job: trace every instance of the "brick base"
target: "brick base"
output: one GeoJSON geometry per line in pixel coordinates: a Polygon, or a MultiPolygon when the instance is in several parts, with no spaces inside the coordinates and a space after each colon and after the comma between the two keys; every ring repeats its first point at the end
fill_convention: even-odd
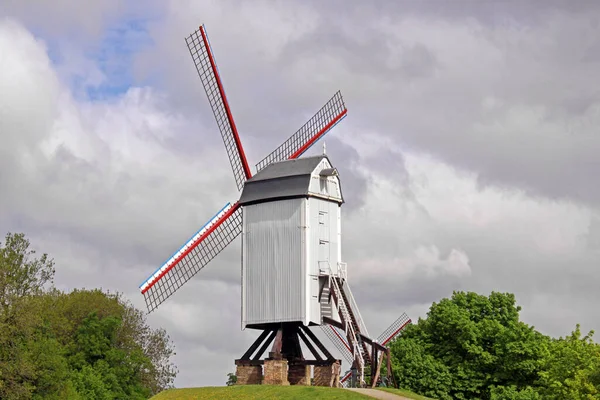
{"type": "Polygon", "coordinates": [[[237,381],[236,384],[239,385],[257,385],[262,383],[263,374],[262,373],[262,366],[237,365],[236,370],[237,381]]]}
{"type": "Polygon", "coordinates": [[[291,385],[304,385],[311,386],[311,365],[293,364],[289,365],[288,374],[288,380],[291,385]]]}
{"type": "Polygon", "coordinates": [[[273,359],[265,359],[264,362],[264,375],[263,384],[270,385],[289,385],[288,376],[288,361],[284,359],[277,360],[273,359]]]}
{"type": "Polygon", "coordinates": [[[339,379],[340,369],[340,364],[337,360],[336,362],[329,366],[314,366],[314,386],[340,387],[339,379]]]}

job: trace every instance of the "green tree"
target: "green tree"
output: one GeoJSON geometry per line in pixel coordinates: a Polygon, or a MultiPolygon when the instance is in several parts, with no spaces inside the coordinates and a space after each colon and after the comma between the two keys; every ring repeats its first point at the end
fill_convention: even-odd
{"type": "Polygon", "coordinates": [[[15,305],[17,301],[27,296],[40,294],[44,286],[53,281],[54,271],[54,262],[45,254],[38,258],[32,257],[37,253],[33,250],[29,249],[30,243],[22,233],[18,234],[14,234],[8,233],[5,238],[5,244],[0,243],[0,306],[5,317],[7,318],[10,307],[15,305]]]}
{"type": "Polygon", "coordinates": [[[495,387],[491,388],[491,400],[542,400],[541,395],[533,388],[529,386],[523,389],[518,389],[515,385],[504,387],[495,387]]]}
{"type": "Polygon", "coordinates": [[[520,307],[516,306],[514,295],[494,292],[488,297],[469,292],[455,292],[450,299],[444,299],[432,305],[425,319],[419,319],[418,323],[407,328],[391,346],[394,357],[394,371],[397,380],[405,388],[428,395],[440,398],[467,399],[491,399],[491,387],[515,386],[521,388],[535,385],[547,354],[549,339],[519,320],[520,307]],[[420,375],[410,371],[424,371],[420,375]]]}
{"type": "Polygon", "coordinates": [[[45,337],[40,330],[42,319],[34,301],[30,301],[33,296],[39,296],[43,291],[43,287],[52,282],[54,272],[53,263],[45,254],[38,258],[34,257],[35,251],[29,249],[29,242],[23,234],[12,234],[8,233],[4,243],[0,243],[0,399],[16,399],[32,397],[37,387],[40,387],[40,392],[45,393],[52,388],[56,391],[60,390],[60,380],[55,381],[63,372],[64,362],[60,361],[61,349],[55,343],[45,337]],[[44,352],[40,344],[48,345],[48,352],[44,352]]]}
{"type": "Polygon", "coordinates": [[[237,377],[235,373],[231,373],[231,372],[227,374],[227,379],[228,377],[226,384],[228,386],[232,386],[236,384],[237,382],[237,377]]]}
{"type": "Polygon", "coordinates": [[[100,290],[75,290],[66,294],[51,286],[54,272],[54,263],[45,254],[38,258],[34,257],[35,252],[29,249],[29,243],[22,234],[8,234],[4,245],[0,244],[0,399],[109,399],[116,398],[139,399],[146,398],[171,386],[178,370],[170,360],[174,353],[172,342],[163,329],[153,330],[146,323],[145,315],[119,294],[106,293],[100,290]]]}
{"type": "Polygon", "coordinates": [[[404,338],[406,339],[396,341],[391,349],[393,362],[392,371],[399,386],[421,394],[425,396],[441,400],[450,400],[453,398],[449,394],[451,390],[452,378],[449,368],[430,354],[427,353],[425,342],[417,338],[404,338]]]}
{"type": "Polygon", "coordinates": [[[544,369],[540,374],[541,392],[544,399],[552,400],[567,399],[572,400],[595,399],[600,398],[600,345],[592,340],[594,332],[590,331],[587,335],[582,337],[579,323],[575,330],[568,337],[552,340],[549,354],[545,362],[544,369]]]}

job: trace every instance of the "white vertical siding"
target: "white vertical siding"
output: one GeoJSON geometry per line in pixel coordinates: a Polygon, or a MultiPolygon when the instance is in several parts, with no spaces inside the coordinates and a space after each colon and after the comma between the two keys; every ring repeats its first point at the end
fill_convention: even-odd
{"type": "Polygon", "coordinates": [[[308,203],[310,204],[309,211],[309,224],[311,249],[309,255],[309,261],[308,268],[311,274],[318,273],[319,268],[321,268],[321,273],[328,273],[328,267],[335,269],[341,257],[340,225],[340,207],[338,203],[317,198],[309,198],[308,203]]]}
{"type": "Polygon", "coordinates": [[[341,205],[337,205],[336,216],[337,221],[336,222],[337,227],[336,228],[336,232],[337,242],[336,246],[337,256],[337,262],[342,262],[341,249],[341,245],[342,241],[341,234],[342,230],[341,223],[341,205]]]}
{"type": "MultiPolygon", "coordinates": [[[[313,277],[329,273],[329,268],[335,269],[341,257],[340,240],[340,203],[312,197],[307,200],[308,232],[307,261],[307,280],[313,284],[313,277]]],[[[311,321],[320,324],[320,304],[318,304],[318,298],[315,292],[314,297],[311,294],[311,303],[309,319],[311,321]]],[[[318,278],[314,283],[318,294],[318,278]]]]}
{"type": "Polygon", "coordinates": [[[277,322],[300,321],[306,323],[306,296],[308,291],[306,287],[306,274],[304,266],[305,252],[305,236],[303,218],[303,210],[305,199],[293,199],[289,200],[261,203],[244,207],[243,253],[242,278],[243,287],[242,312],[242,327],[252,324],[277,322]]]}
{"type": "Polygon", "coordinates": [[[307,198],[307,216],[308,223],[307,228],[309,240],[309,246],[307,249],[307,274],[306,278],[311,286],[311,296],[309,300],[310,306],[308,320],[320,324],[320,304],[318,298],[319,254],[323,251],[319,241],[319,235],[321,231],[320,208],[320,200],[313,198],[307,198]]]}

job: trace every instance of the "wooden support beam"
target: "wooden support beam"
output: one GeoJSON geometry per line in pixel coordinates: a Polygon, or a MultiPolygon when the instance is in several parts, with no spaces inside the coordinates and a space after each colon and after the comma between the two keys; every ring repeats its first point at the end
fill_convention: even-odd
{"type": "Polygon", "coordinates": [[[382,360],[386,353],[385,352],[381,352],[378,358],[375,363],[376,367],[376,371],[373,379],[372,380],[372,388],[375,388],[380,375],[380,369],[383,360],[382,360]]]}
{"type": "Polygon", "coordinates": [[[387,348],[378,343],[374,342],[373,340],[361,333],[359,333],[359,335],[363,341],[376,348],[380,351],[381,351],[385,352],[387,348]]]}
{"type": "Polygon", "coordinates": [[[303,325],[300,325],[300,329],[306,333],[309,338],[316,344],[323,353],[328,360],[333,360],[335,359],[332,355],[327,349],[318,339],[311,330],[307,327],[303,325]]]}
{"type": "Polygon", "coordinates": [[[300,338],[311,352],[317,361],[322,361],[323,359],[312,344],[301,330],[298,330],[298,335],[300,338]]]}
{"type": "Polygon", "coordinates": [[[342,323],[337,321],[337,320],[327,317],[324,316],[323,318],[323,322],[327,324],[331,325],[345,331],[345,324],[342,323]]]}
{"type": "Polygon", "coordinates": [[[394,375],[392,372],[391,364],[391,360],[390,355],[391,357],[390,349],[388,348],[386,353],[387,361],[387,366],[388,380],[389,380],[391,376],[391,380],[393,383],[393,387],[398,388],[398,384],[397,386],[394,376],[394,375]]]}
{"type": "Polygon", "coordinates": [[[254,352],[264,340],[270,332],[271,331],[264,330],[255,341],[244,354],[241,358],[243,360],[249,360],[252,355],[254,352]]]}
{"type": "Polygon", "coordinates": [[[235,365],[252,366],[256,366],[263,365],[264,361],[262,360],[247,360],[237,359],[239,360],[235,360],[235,365]]]}
{"type": "Polygon", "coordinates": [[[371,352],[370,357],[371,365],[371,369],[370,374],[372,382],[373,381],[375,377],[376,371],[377,370],[379,366],[377,362],[378,360],[378,352],[376,348],[372,346],[371,347],[371,352]]]}
{"type": "Polygon", "coordinates": [[[253,358],[253,360],[259,360],[264,353],[268,347],[273,341],[277,333],[277,330],[273,330],[267,331],[267,330],[264,332],[270,332],[270,334],[266,341],[263,344],[256,354],[253,358]]]}
{"type": "Polygon", "coordinates": [[[271,351],[269,354],[269,358],[276,358],[280,359],[282,358],[282,354],[283,336],[283,331],[282,327],[279,327],[276,334],[271,351]]]}
{"type": "Polygon", "coordinates": [[[301,347],[298,336],[298,325],[294,324],[284,324],[282,327],[282,347],[281,352],[284,358],[290,361],[297,359],[302,361],[304,358],[302,352],[301,347]]]}
{"type": "MultiPolygon", "coordinates": [[[[327,366],[331,366],[335,361],[339,361],[341,364],[341,360],[337,360],[333,359],[334,360],[298,360],[293,362],[292,364],[300,365],[327,366]]],[[[235,361],[235,365],[242,365],[253,366],[264,365],[264,360],[243,360],[239,359],[235,361]]]]}

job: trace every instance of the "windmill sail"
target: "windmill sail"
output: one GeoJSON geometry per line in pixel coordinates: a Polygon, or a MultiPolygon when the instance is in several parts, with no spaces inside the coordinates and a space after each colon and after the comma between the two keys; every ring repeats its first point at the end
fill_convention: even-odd
{"type": "Polygon", "coordinates": [[[195,234],[174,254],[143,283],[140,287],[141,292],[144,296],[149,312],[151,312],[182,286],[186,282],[197,273],[241,233],[242,229],[242,213],[238,203],[228,204],[195,234]]]}
{"type": "Polygon", "coordinates": [[[338,350],[340,353],[348,363],[350,366],[353,361],[352,350],[348,343],[343,337],[345,334],[344,332],[340,332],[338,329],[333,326],[329,325],[321,325],[321,329],[338,350]]]}
{"type": "Polygon", "coordinates": [[[244,182],[252,176],[241,142],[225,93],[208,39],[204,26],[200,26],[198,30],[193,33],[185,40],[203,85],[225,145],[236,183],[239,191],[243,186],[244,182]]]}
{"type": "Polygon", "coordinates": [[[257,171],[261,170],[271,163],[299,157],[301,155],[317,141],[322,137],[334,126],[346,116],[347,112],[340,90],[324,105],[324,106],[295,133],[276,149],[256,165],[257,171]]]}
{"type": "Polygon", "coordinates": [[[405,312],[399,318],[394,321],[391,325],[382,332],[378,338],[378,342],[385,346],[387,344],[395,338],[405,327],[411,323],[411,319],[407,315],[405,312]]]}

